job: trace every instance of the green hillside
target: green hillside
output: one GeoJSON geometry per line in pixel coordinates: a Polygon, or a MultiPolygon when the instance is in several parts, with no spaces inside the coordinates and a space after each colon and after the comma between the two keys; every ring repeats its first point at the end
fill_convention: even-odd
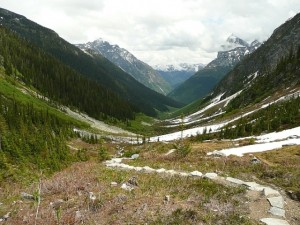
{"type": "Polygon", "coordinates": [[[6,180],[15,181],[26,181],[28,175],[33,175],[38,173],[39,171],[48,174],[61,169],[68,165],[77,158],[71,155],[66,145],[66,141],[72,136],[74,136],[73,127],[88,127],[84,123],[76,121],[50,106],[46,102],[24,93],[26,89],[20,85],[20,83],[11,77],[6,75],[2,66],[0,64],[0,181],[6,180]]]}
{"type": "MultiPolygon", "coordinates": [[[[141,84],[129,75],[105,58],[100,56],[94,57],[86,54],[78,48],[62,39],[53,31],[37,24],[27,19],[23,16],[16,14],[4,9],[0,9],[0,16],[3,18],[2,25],[18,34],[20,37],[24,38],[53,56],[76,71],[78,73],[92,80],[96,81],[102,85],[101,89],[110,95],[111,91],[119,95],[123,100],[128,101],[133,104],[137,111],[140,111],[148,115],[155,116],[157,111],[168,111],[169,107],[179,107],[181,104],[148,88],[141,84]]],[[[118,104],[111,103],[111,104],[118,105],[118,104]]]]}
{"type": "Polygon", "coordinates": [[[214,87],[227,72],[229,72],[232,67],[219,67],[215,68],[206,68],[199,71],[183,83],[172,91],[168,96],[181,102],[188,104],[198,99],[206,96],[214,87]]]}
{"type": "Polygon", "coordinates": [[[117,95],[103,87],[96,82],[91,81],[81,75],[52,56],[34,46],[25,40],[21,39],[4,28],[0,28],[0,33],[1,37],[0,44],[0,55],[2,56],[4,68],[6,69],[6,73],[20,80],[29,86],[33,86],[44,95],[52,100],[68,106],[75,107],[98,119],[107,119],[107,117],[113,117],[122,120],[130,119],[134,118],[134,112],[137,110],[117,95]],[[122,110],[119,110],[121,106],[122,110]]]}

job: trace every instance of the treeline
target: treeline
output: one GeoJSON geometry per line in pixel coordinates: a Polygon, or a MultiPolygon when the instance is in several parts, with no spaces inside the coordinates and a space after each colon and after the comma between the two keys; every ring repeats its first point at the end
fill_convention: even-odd
{"type": "Polygon", "coordinates": [[[66,145],[66,140],[73,135],[74,135],[71,124],[51,114],[46,110],[40,109],[38,110],[31,104],[24,105],[14,99],[10,99],[0,94],[0,181],[5,180],[20,180],[21,179],[33,171],[43,171],[44,174],[48,174],[61,169],[70,163],[73,159],[66,145]]]}
{"type": "Polygon", "coordinates": [[[230,124],[223,128],[220,132],[216,133],[212,133],[208,130],[202,134],[200,134],[192,138],[195,140],[200,141],[208,139],[215,139],[213,138],[222,139],[233,139],[241,137],[245,137],[255,135],[259,135],[264,132],[272,132],[295,127],[300,125],[300,98],[298,92],[298,96],[291,97],[291,99],[284,102],[279,103],[270,105],[264,109],[261,110],[246,117],[243,117],[233,124],[230,124]]]}
{"type": "Polygon", "coordinates": [[[19,38],[14,34],[0,26],[0,54],[3,58],[5,70],[8,75],[15,76],[26,84],[32,86],[49,98],[62,104],[75,107],[95,118],[105,120],[112,117],[121,120],[133,119],[137,109],[108,89],[102,86],[95,81],[92,81],[84,77],[52,56],[32,45],[28,42],[19,38]]]}

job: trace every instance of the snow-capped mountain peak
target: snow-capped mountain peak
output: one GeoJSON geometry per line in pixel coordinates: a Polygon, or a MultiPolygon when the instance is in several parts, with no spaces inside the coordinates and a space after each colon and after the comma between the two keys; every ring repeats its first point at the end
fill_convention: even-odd
{"type": "Polygon", "coordinates": [[[221,45],[222,50],[225,51],[231,50],[238,47],[249,47],[249,44],[245,41],[238,37],[232,34],[227,38],[225,45],[221,45]]]}
{"type": "Polygon", "coordinates": [[[216,59],[209,63],[207,67],[210,68],[215,68],[219,66],[233,66],[239,62],[244,56],[250,54],[256,50],[261,44],[259,41],[255,40],[249,44],[245,41],[238,37],[232,34],[227,38],[226,43],[227,44],[221,45],[221,47],[222,51],[219,51],[216,59]]]}
{"type": "Polygon", "coordinates": [[[204,67],[204,64],[199,63],[197,64],[184,63],[181,63],[177,64],[170,64],[166,65],[160,64],[153,66],[154,69],[158,71],[170,72],[175,71],[187,71],[196,72],[200,70],[200,69],[204,67]]]}

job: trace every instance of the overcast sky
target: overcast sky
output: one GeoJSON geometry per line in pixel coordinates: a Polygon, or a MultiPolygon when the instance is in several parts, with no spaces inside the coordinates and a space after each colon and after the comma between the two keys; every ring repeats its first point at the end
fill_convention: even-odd
{"type": "Polygon", "coordinates": [[[54,30],[63,38],[72,43],[83,43],[101,38],[128,50],[140,59],[151,65],[159,64],[192,63],[208,63],[214,58],[221,45],[231,33],[249,42],[255,40],[264,41],[272,34],[273,30],[300,11],[300,0],[28,0],[24,1],[16,0],[0,0],[0,7],[19,13],[40,24],[54,30]]]}

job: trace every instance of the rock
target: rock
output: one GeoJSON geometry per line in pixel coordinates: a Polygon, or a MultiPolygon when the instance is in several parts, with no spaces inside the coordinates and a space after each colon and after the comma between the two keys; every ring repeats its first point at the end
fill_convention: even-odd
{"type": "Polygon", "coordinates": [[[143,169],[145,172],[150,172],[148,173],[153,172],[156,170],[148,166],[144,166],[143,169]]]}
{"type": "Polygon", "coordinates": [[[281,217],[285,217],[285,210],[280,208],[275,207],[271,207],[269,211],[272,215],[273,215],[281,217]]]}
{"type": "Polygon", "coordinates": [[[174,170],[166,170],[165,173],[172,175],[174,175],[179,174],[174,170]]]}
{"type": "Polygon", "coordinates": [[[185,177],[189,176],[189,174],[185,172],[179,172],[178,175],[180,176],[184,176],[185,177]]]}
{"type": "Polygon", "coordinates": [[[192,176],[196,176],[201,177],[204,175],[200,172],[198,171],[194,171],[189,174],[192,176]]]}
{"type": "Polygon", "coordinates": [[[126,170],[134,170],[135,168],[136,167],[132,166],[126,164],[122,164],[121,168],[122,168],[126,170]]]}
{"type": "Polygon", "coordinates": [[[138,177],[134,176],[132,177],[128,180],[128,184],[134,186],[138,186],[137,178],[138,177]]]}
{"type": "Polygon", "coordinates": [[[134,167],[134,170],[137,171],[142,171],[144,169],[141,167],[134,167]]]}
{"type": "Polygon", "coordinates": [[[170,200],[170,195],[166,195],[164,198],[164,203],[168,203],[170,200]]]}
{"type": "Polygon", "coordinates": [[[282,196],[277,196],[279,197],[272,197],[268,198],[268,200],[271,206],[276,207],[282,209],[284,208],[284,201],[282,196]]]}
{"type": "Polygon", "coordinates": [[[241,180],[234,178],[230,177],[227,177],[226,180],[232,183],[240,185],[244,184],[245,182],[241,180]]]}
{"type": "Polygon", "coordinates": [[[133,154],[131,157],[131,159],[135,159],[139,158],[139,154],[133,154]]]}
{"type": "Polygon", "coordinates": [[[21,192],[21,196],[23,199],[34,200],[35,200],[35,197],[33,195],[23,192],[21,192]]]}
{"type": "Polygon", "coordinates": [[[124,182],[121,186],[121,188],[128,191],[132,191],[134,188],[130,186],[125,183],[124,182]]]}
{"type": "Polygon", "coordinates": [[[159,169],[157,169],[156,172],[159,173],[163,173],[167,170],[163,168],[159,169]]]}
{"type": "Polygon", "coordinates": [[[219,176],[215,173],[207,173],[202,177],[209,179],[215,179],[219,176]]]}
{"type": "Polygon", "coordinates": [[[168,151],[168,152],[164,155],[167,156],[175,152],[176,150],[177,149],[172,149],[168,151]]]}
{"type": "Polygon", "coordinates": [[[269,187],[267,187],[263,189],[263,193],[266,197],[273,196],[280,196],[280,193],[276,190],[273,189],[269,187]]]}
{"type": "Polygon", "coordinates": [[[93,192],[89,192],[89,199],[93,201],[97,200],[96,199],[96,197],[93,192]]]}
{"type": "Polygon", "coordinates": [[[295,192],[293,191],[288,191],[286,192],[288,196],[292,199],[296,201],[300,201],[300,190],[295,192]]]}
{"type": "Polygon", "coordinates": [[[0,219],[0,222],[8,220],[10,218],[11,212],[6,213],[4,216],[3,215],[0,219]]]}
{"type": "Polygon", "coordinates": [[[260,221],[268,225],[288,225],[290,224],[286,221],[281,219],[269,218],[263,218],[261,219],[260,220],[260,221]]]}
{"type": "Polygon", "coordinates": [[[266,187],[256,183],[257,182],[244,182],[243,185],[244,185],[248,188],[247,189],[255,191],[263,191],[266,187]]]}
{"type": "Polygon", "coordinates": [[[254,156],[251,160],[251,163],[254,164],[259,164],[261,161],[254,156]]]}
{"type": "Polygon", "coordinates": [[[111,182],[111,187],[115,187],[119,184],[117,182],[111,182]]]}

